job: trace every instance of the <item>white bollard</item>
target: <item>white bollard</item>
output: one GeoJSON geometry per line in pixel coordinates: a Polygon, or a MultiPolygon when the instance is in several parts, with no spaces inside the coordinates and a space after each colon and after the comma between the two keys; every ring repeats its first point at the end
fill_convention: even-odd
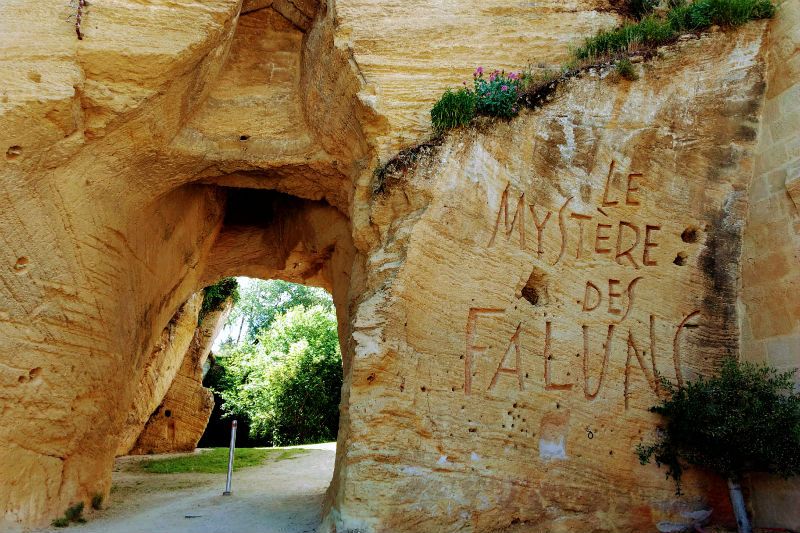
{"type": "Polygon", "coordinates": [[[224,490],[223,495],[225,496],[230,496],[231,494],[232,474],[234,458],[234,454],[236,437],[237,425],[237,421],[233,419],[231,430],[231,436],[229,452],[229,456],[227,476],[225,492],[224,490]]]}

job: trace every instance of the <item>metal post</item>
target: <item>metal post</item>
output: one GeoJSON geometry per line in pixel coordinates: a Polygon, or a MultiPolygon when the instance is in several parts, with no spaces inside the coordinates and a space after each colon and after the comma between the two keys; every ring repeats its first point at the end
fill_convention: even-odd
{"type": "Polygon", "coordinates": [[[229,452],[228,469],[227,474],[226,487],[223,493],[224,496],[230,496],[231,494],[232,473],[233,467],[236,436],[237,426],[237,421],[233,419],[231,430],[231,436],[229,452]]]}

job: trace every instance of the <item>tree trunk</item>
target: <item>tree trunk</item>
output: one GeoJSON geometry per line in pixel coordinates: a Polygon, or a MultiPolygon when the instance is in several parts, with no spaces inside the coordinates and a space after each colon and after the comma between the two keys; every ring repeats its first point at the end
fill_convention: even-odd
{"type": "Polygon", "coordinates": [[[236,342],[237,347],[240,343],[243,330],[245,319],[244,314],[241,319],[239,331],[236,342]]]}
{"type": "Polygon", "coordinates": [[[741,487],[739,481],[732,478],[728,478],[727,482],[729,490],[729,496],[737,522],[738,532],[741,533],[753,533],[753,531],[748,515],[741,487]]]}

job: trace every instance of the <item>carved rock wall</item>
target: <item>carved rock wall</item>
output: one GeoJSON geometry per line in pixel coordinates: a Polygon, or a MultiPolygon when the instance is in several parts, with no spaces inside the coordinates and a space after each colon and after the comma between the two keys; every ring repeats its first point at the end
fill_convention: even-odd
{"type": "MultiPolygon", "coordinates": [[[[779,18],[772,22],[767,45],[769,60],[766,92],[753,179],[749,189],[750,205],[744,239],[742,262],[742,358],[768,364],[783,371],[800,369],[800,266],[800,0],[782,1],[779,18]]],[[[752,483],[752,505],[757,523],[765,527],[800,529],[800,480],[771,479],[764,476],[754,476],[752,483]]],[[[800,389],[800,370],[795,377],[800,389]]]]}
{"type": "Polygon", "coordinates": [[[180,367],[163,399],[150,416],[135,443],[128,453],[133,454],[143,454],[193,451],[204,432],[214,405],[213,393],[202,385],[203,367],[211,350],[214,340],[222,328],[232,308],[233,302],[229,299],[218,309],[207,313],[197,327],[185,353],[180,367]]]}
{"type": "Polygon", "coordinates": [[[734,34],[712,34],[665,52],[664,58],[640,67],[641,81],[615,84],[599,72],[567,84],[547,106],[506,123],[454,134],[415,169],[387,181],[388,192],[372,201],[371,221],[380,230],[380,243],[368,255],[369,286],[381,288],[361,301],[354,318],[355,362],[349,381],[350,433],[336,509],[327,517],[338,531],[493,531],[513,526],[515,531],[647,531],[689,521],[692,512],[710,508],[723,524],[729,515],[723,484],[693,471],[680,498],[656,466],[641,467],[633,454],[636,443],[653,438],[658,419],[647,410],[659,400],[658,374],[680,382],[713,371],[723,357],[738,355],[738,264],[764,84],[763,24],[753,24],[734,34]]]}
{"type": "Polygon", "coordinates": [[[128,453],[143,430],[151,415],[171,388],[184,365],[185,355],[192,347],[196,334],[198,316],[204,295],[199,293],[192,296],[186,303],[181,306],[163,331],[160,339],[141,369],[141,375],[130,404],[125,422],[120,432],[120,441],[116,455],[124,455],[128,453]]]}
{"type": "MultiPolygon", "coordinates": [[[[71,504],[109,490],[111,466],[153,351],[172,316],[193,293],[227,274],[280,279],[326,287],[336,303],[345,373],[336,468],[325,509],[326,523],[342,531],[491,531],[508,526],[534,530],[651,531],[658,522],[684,521],[690,511],[710,505],[724,522],[727,513],[718,483],[697,475],[687,480],[687,496],[678,500],[660,471],[638,466],[631,449],[657,422],[645,409],[656,400],[654,368],[675,380],[711,370],[722,356],[740,350],[739,257],[763,93],[762,24],[685,43],[684,50],[642,67],[642,81],[615,85],[596,76],[570,82],[550,107],[516,120],[450,136],[438,152],[379,197],[373,197],[373,168],[398,148],[428,135],[430,103],[447,87],[467,78],[476,65],[511,69],[533,62],[557,63],[579,38],[621,20],[606,1],[590,0],[509,3],[498,0],[380,2],[364,0],[247,2],[244,15],[237,0],[91,2],[84,19],[85,40],[77,41],[65,4],[10,0],[0,21],[0,194],[6,207],[0,214],[0,499],[4,531],[48,522],[71,504]]],[[[796,25],[777,23],[774,35],[794,35],[796,25]]]]}

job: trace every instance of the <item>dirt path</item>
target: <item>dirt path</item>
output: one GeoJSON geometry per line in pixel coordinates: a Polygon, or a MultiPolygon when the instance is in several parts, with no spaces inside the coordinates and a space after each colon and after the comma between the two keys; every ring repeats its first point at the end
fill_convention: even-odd
{"type": "Polygon", "coordinates": [[[323,497],[332,477],[335,451],[335,443],[301,446],[306,452],[292,458],[234,472],[232,496],[222,496],[225,482],[225,474],[153,474],[130,471],[130,463],[143,459],[139,457],[120,458],[115,465],[111,501],[106,509],[87,515],[88,523],[80,525],[72,525],[67,529],[46,529],[39,532],[119,533],[312,533],[318,527],[323,497]]]}

